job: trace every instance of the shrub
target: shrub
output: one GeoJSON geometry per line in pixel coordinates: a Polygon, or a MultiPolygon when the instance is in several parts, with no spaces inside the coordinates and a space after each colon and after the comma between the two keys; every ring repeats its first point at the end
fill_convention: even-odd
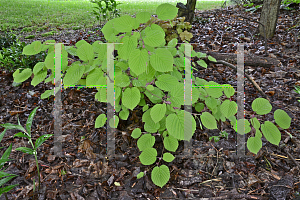
{"type": "MultiPolygon", "coordinates": [[[[213,81],[207,81],[191,75],[193,85],[199,86],[192,88],[192,98],[191,103],[197,112],[203,112],[200,114],[187,112],[179,108],[186,103],[184,97],[184,81],[183,77],[185,66],[184,54],[185,49],[183,44],[176,50],[177,38],[172,39],[166,46],[165,33],[163,29],[150,21],[150,12],[140,12],[133,18],[125,16],[108,21],[102,29],[105,39],[110,43],[123,43],[114,45],[119,54],[115,61],[115,110],[118,114],[108,121],[108,125],[113,128],[117,128],[120,119],[126,120],[129,114],[129,110],[133,111],[138,106],[143,106],[143,112],[144,132],[139,128],[134,129],[131,136],[138,140],[137,145],[141,153],[139,157],[142,164],[147,165],[156,164],[151,173],[151,178],[157,186],[162,187],[167,183],[170,177],[169,168],[164,164],[159,167],[160,162],[171,162],[175,157],[171,154],[178,149],[179,141],[191,139],[196,129],[196,123],[194,117],[200,116],[201,124],[208,129],[217,129],[217,121],[222,122],[229,120],[234,130],[241,134],[251,133],[256,136],[248,138],[247,147],[251,152],[257,153],[262,146],[261,138],[263,134],[266,139],[273,144],[278,145],[281,139],[281,134],[277,127],[271,122],[267,121],[263,124],[253,115],[250,122],[246,119],[236,120],[237,104],[229,99],[235,92],[232,86],[227,84],[220,87],[208,87],[220,85],[213,81]],[[162,137],[164,148],[168,153],[158,152],[154,147],[156,135],[162,137]],[[149,24],[140,31],[131,31],[138,29],[141,23],[149,24]],[[145,100],[146,95],[151,102],[147,104],[145,100]],[[226,101],[221,99],[225,94],[226,101]],[[161,153],[161,158],[156,156],[161,153]]],[[[68,86],[77,84],[88,86],[101,86],[107,83],[107,60],[113,49],[109,48],[100,41],[96,41],[92,45],[83,40],[76,42],[76,47],[62,47],[62,61],[63,85],[68,86]],[[67,61],[68,53],[78,56],[83,62],[78,61],[69,66],[67,61]],[[86,79],[82,79],[84,73],[88,73],[86,79]]],[[[40,41],[36,41],[22,49],[25,55],[33,55],[48,49],[48,54],[44,62],[37,63],[33,69],[16,70],[13,76],[15,82],[23,82],[34,73],[34,77],[30,84],[35,86],[41,82],[54,81],[54,63],[53,59],[54,53],[54,46],[45,44],[53,41],[47,41],[42,45],[40,41]],[[45,81],[48,68],[53,72],[45,81]]],[[[173,19],[177,13],[177,8],[167,3],[159,5],[156,11],[158,18],[162,20],[173,19]]],[[[259,98],[253,101],[252,110],[258,115],[268,114],[272,108],[271,104],[265,99],[259,98]]],[[[275,122],[283,129],[289,128],[292,119],[281,109],[275,111],[274,116],[275,122]]],[[[95,98],[102,102],[108,102],[112,105],[113,96],[107,96],[107,88],[98,88],[95,98]]],[[[96,117],[95,128],[103,127],[107,119],[104,113],[96,117]]],[[[191,57],[204,58],[206,54],[192,50],[191,57]]],[[[46,98],[54,94],[54,89],[42,93],[41,98],[46,98]]],[[[143,177],[146,171],[140,173],[137,178],[143,177]]],[[[203,60],[198,62],[205,66],[206,64],[203,60]]],[[[207,57],[212,61],[216,61],[213,57],[207,57]]]]}

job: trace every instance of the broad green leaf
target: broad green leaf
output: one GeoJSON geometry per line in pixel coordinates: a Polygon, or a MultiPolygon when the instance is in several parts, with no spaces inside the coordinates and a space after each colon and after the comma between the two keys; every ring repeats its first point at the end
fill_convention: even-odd
{"type": "Polygon", "coordinates": [[[140,151],[142,151],[148,148],[152,148],[155,142],[155,137],[148,133],[147,134],[143,134],[139,139],[138,138],[137,145],[140,151]]]}
{"type": "Polygon", "coordinates": [[[210,61],[217,62],[216,59],[211,56],[208,56],[208,58],[210,61]]]}
{"type": "Polygon", "coordinates": [[[288,114],[284,111],[280,109],[277,109],[274,113],[274,117],[275,121],[280,127],[284,129],[288,129],[289,128],[291,123],[291,119],[288,114]]]}
{"type": "Polygon", "coordinates": [[[237,125],[236,125],[233,127],[236,132],[242,135],[243,135],[250,132],[251,130],[250,124],[248,120],[246,119],[240,119],[238,120],[237,121],[237,125]]]}
{"type": "Polygon", "coordinates": [[[164,147],[169,151],[175,152],[177,149],[179,144],[177,139],[175,138],[171,135],[169,136],[164,138],[163,143],[164,143],[164,147]]]}
{"type": "Polygon", "coordinates": [[[101,30],[101,31],[104,35],[105,39],[109,41],[115,41],[116,39],[116,35],[120,32],[118,31],[114,28],[114,24],[116,20],[116,18],[111,20],[110,20],[105,24],[101,30]]]}
{"type": "Polygon", "coordinates": [[[171,162],[176,158],[170,153],[164,153],[163,156],[163,160],[167,162],[171,162]]]}
{"type": "Polygon", "coordinates": [[[143,177],[144,176],[144,172],[139,172],[141,173],[137,174],[137,179],[139,179],[143,177]]]}
{"type": "Polygon", "coordinates": [[[169,168],[165,165],[161,165],[160,167],[156,166],[152,171],[151,176],[151,178],[154,184],[162,188],[169,180],[170,178],[170,173],[169,168]]]}
{"type": "Polygon", "coordinates": [[[126,74],[121,74],[117,76],[116,75],[115,81],[115,85],[121,87],[125,87],[129,86],[130,82],[129,76],[126,74]]]}
{"type": "Polygon", "coordinates": [[[260,123],[256,117],[252,118],[250,120],[252,126],[257,130],[260,128],[260,123]]]}
{"type": "Polygon", "coordinates": [[[235,90],[232,86],[228,84],[226,84],[222,85],[227,87],[223,87],[224,93],[225,94],[227,98],[229,98],[234,95],[235,91],[235,90]]]}
{"type": "Polygon", "coordinates": [[[211,129],[217,129],[217,125],[215,117],[208,112],[204,112],[200,117],[202,123],[206,128],[211,129]]]}
{"type": "Polygon", "coordinates": [[[41,93],[41,99],[43,99],[47,98],[52,95],[54,95],[54,89],[50,90],[46,90],[42,95],[41,93]]]}
{"type": "Polygon", "coordinates": [[[173,62],[173,57],[169,51],[166,49],[161,48],[157,49],[155,53],[150,56],[150,62],[152,67],[157,71],[162,72],[166,72],[173,71],[173,66],[174,60],[173,62]]]}
{"type": "Polygon", "coordinates": [[[168,47],[175,47],[176,46],[178,42],[177,38],[173,38],[170,42],[169,40],[168,47]]]}
{"type": "Polygon", "coordinates": [[[43,81],[44,81],[47,75],[47,70],[44,70],[40,71],[34,75],[34,77],[31,82],[31,85],[35,86],[34,87],[43,81]]]}
{"type": "Polygon", "coordinates": [[[32,155],[34,154],[34,150],[26,147],[19,147],[14,150],[19,151],[23,151],[21,152],[26,153],[32,155]]]}
{"type": "Polygon", "coordinates": [[[171,91],[175,85],[176,86],[179,83],[176,77],[173,76],[169,74],[163,74],[158,77],[156,83],[155,81],[156,86],[162,90],[167,91],[171,91]]]}
{"type": "Polygon", "coordinates": [[[114,25],[113,25],[115,30],[119,32],[131,32],[135,25],[136,21],[134,20],[137,20],[133,18],[128,15],[125,15],[118,18],[115,18],[114,25]]]}
{"type": "Polygon", "coordinates": [[[45,134],[41,136],[36,140],[35,145],[35,149],[36,149],[43,144],[46,140],[52,136],[54,135],[52,134],[45,134]]]}
{"type": "Polygon", "coordinates": [[[259,98],[255,99],[252,103],[252,110],[256,112],[257,114],[262,115],[267,114],[272,110],[272,106],[269,102],[269,101],[263,98],[259,98]]]}
{"type": "Polygon", "coordinates": [[[136,50],[137,44],[137,39],[135,37],[131,36],[130,37],[128,36],[124,36],[124,38],[122,38],[122,43],[124,44],[120,46],[118,50],[118,54],[120,58],[125,60],[129,59],[130,54],[131,56],[132,51],[136,50]]]}
{"type": "Polygon", "coordinates": [[[271,122],[269,121],[265,121],[265,123],[261,125],[261,129],[263,134],[267,140],[271,143],[275,145],[278,145],[281,139],[281,134],[277,127],[271,122]]]}
{"type": "MultiPolygon", "coordinates": [[[[160,31],[161,30],[155,30],[149,29],[151,30],[147,31],[145,37],[143,38],[145,45],[149,45],[151,47],[159,47],[164,41],[165,43],[165,33],[160,31]]],[[[167,49],[164,50],[168,51],[167,49]]],[[[170,51],[169,54],[171,55],[170,51]]]]}
{"type": "Polygon", "coordinates": [[[53,73],[54,69],[54,52],[50,52],[49,54],[49,51],[46,57],[44,62],[47,69],[51,69],[53,73]]]}
{"type": "Polygon", "coordinates": [[[107,119],[105,114],[100,114],[96,119],[95,124],[95,128],[98,128],[104,126],[105,123],[107,119]]]}
{"type": "Polygon", "coordinates": [[[115,115],[114,116],[114,117],[109,120],[109,126],[112,128],[117,128],[119,121],[119,117],[115,115]]]}
{"type": "Polygon", "coordinates": [[[124,92],[122,94],[122,104],[128,108],[132,110],[137,106],[140,101],[140,92],[138,88],[137,87],[134,87],[130,88],[126,88],[124,92]]]}
{"type": "Polygon", "coordinates": [[[23,82],[29,78],[32,74],[32,70],[29,68],[24,69],[21,73],[17,74],[14,78],[14,82],[18,83],[23,82]]]}
{"type": "Polygon", "coordinates": [[[156,123],[160,121],[165,115],[166,111],[166,104],[162,103],[164,104],[157,104],[152,107],[150,113],[152,120],[156,123]]]}
{"type": "Polygon", "coordinates": [[[149,59],[148,58],[148,53],[146,49],[138,50],[140,49],[136,49],[132,51],[129,57],[128,62],[129,66],[131,71],[135,73],[137,76],[145,72],[146,71],[147,63],[149,59]]]}
{"type": "Polygon", "coordinates": [[[30,137],[31,133],[31,129],[33,118],[35,114],[37,109],[39,108],[37,106],[36,108],[32,110],[32,111],[28,117],[26,124],[26,128],[27,132],[29,135],[30,137]]]}
{"type": "Polygon", "coordinates": [[[127,109],[122,109],[124,110],[120,111],[119,116],[122,120],[127,120],[127,119],[129,115],[129,110],[127,109]]]}
{"type": "Polygon", "coordinates": [[[136,20],[140,23],[145,23],[150,20],[151,14],[148,12],[138,12],[136,15],[136,20]]]}
{"type": "Polygon", "coordinates": [[[22,54],[29,55],[33,55],[37,54],[41,52],[41,49],[42,45],[40,41],[34,41],[34,42],[24,47],[22,54]]]}
{"type": "Polygon", "coordinates": [[[157,150],[153,148],[148,148],[143,150],[139,157],[140,160],[143,165],[149,165],[153,164],[156,160],[157,154],[157,150]]]}
{"type": "Polygon", "coordinates": [[[195,109],[197,112],[201,112],[204,108],[204,104],[202,103],[197,103],[196,102],[195,109]]]}
{"type": "Polygon", "coordinates": [[[248,138],[247,143],[247,147],[249,150],[251,152],[255,154],[259,153],[258,152],[262,147],[262,142],[260,137],[256,136],[254,137],[252,137],[248,138]]]}
{"type": "Polygon", "coordinates": [[[16,129],[20,130],[24,132],[26,132],[26,131],[23,127],[19,125],[15,125],[10,123],[5,123],[7,124],[0,124],[1,126],[7,129],[16,129]]]}
{"type": "Polygon", "coordinates": [[[103,77],[103,72],[100,68],[96,68],[94,69],[87,75],[86,80],[86,85],[89,86],[97,86],[102,85],[103,81],[104,81],[105,77],[103,77]]]}
{"type": "Polygon", "coordinates": [[[132,131],[131,136],[135,139],[136,139],[140,137],[141,135],[141,129],[140,128],[136,128],[132,131]]]}
{"type": "Polygon", "coordinates": [[[170,4],[166,3],[159,5],[156,10],[157,17],[162,20],[170,20],[175,18],[178,12],[178,8],[177,8],[174,6],[170,4]]]}
{"type": "Polygon", "coordinates": [[[53,73],[43,82],[46,83],[52,81],[53,85],[54,83],[54,73],[53,73]]]}
{"type": "Polygon", "coordinates": [[[184,105],[184,84],[182,83],[177,83],[179,84],[174,85],[171,90],[170,93],[172,98],[170,99],[171,101],[171,103],[182,105],[184,105]]]}
{"type": "Polygon", "coordinates": [[[215,98],[218,98],[222,96],[223,94],[223,89],[221,85],[213,81],[210,81],[206,84],[205,89],[209,95],[215,98]]]}
{"type": "Polygon", "coordinates": [[[207,65],[205,61],[203,60],[200,60],[196,61],[197,63],[198,64],[202,67],[205,68],[207,68],[207,65]]]}
{"type": "Polygon", "coordinates": [[[209,97],[205,99],[205,103],[210,109],[214,109],[217,105],[217,100],[216,99],[212,97],[209,97]]]}
{"type": "Polygon", "coordinates": [[[236,102],[227,100],[226,100],[221,104],[220,108],[223,115],[227,118],[229,118],[231,116],[235,115],[237,112],[237,106],[236,102]]]}
{"type": "Polygon", "coordinates": [[[90,44],[84,40],[81,40],[79,41],[74,45],[78,48],[76,49],[79,49],[79,47],[85,44],[90,44]]]}
{"type": "Polygon", "coordinates": [[[84,67],[81,66],[77,64],[73,65],[68,69],[66,74],[63,80],[63,84],[66,86],[73,85],[77,83],[81,78],[84,72],[84,67]]]}
{"type": "Polygon", "coordinates": [[[86,62],[89,61],[93,60],[94,58],[94,54],[92,45],[91,45],[87,43],[86,44],[82,44],[82,45],[78,47],[77,52],[78,57],[82,60],[86,62]]]}
{"type": "Polygon", "coordinates": [[[196,124],[195,120],[190,113],[183,110],[181,110],[176,114],[174,113],[167,116],[166,122],[166,126],[169,134],[176,138],[180,140],[184,140],[189,141],[192,137],[196,129],[196,124]]]}
{"type": "Polygon", "coordinates": [[[33,71],[33,73],[36,74],[42,70],[43,68],[44,66],[45,68],[45,63],[43,62],[39,62],[34,66],[33,71]]]}

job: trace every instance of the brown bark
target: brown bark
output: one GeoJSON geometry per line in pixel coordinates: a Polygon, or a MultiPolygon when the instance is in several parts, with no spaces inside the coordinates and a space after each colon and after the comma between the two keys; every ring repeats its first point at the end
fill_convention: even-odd
{"type": "Polygon", "coordinates": [[[194,18],[194,16],[195,8],[197,0],[187,0],[187,4],[177,3],[176,7],[179,8],[178,11],[178,17],[185,17],[185,22],[189,22],[191,25],[194,18]]]}
{"type": "Polygon", "coordinates": [[[277,22],[279,12],[281,1],[282,0],[264,0],[261,14],[260,19],[260,23],[265,24],[263,25],[265,26],[259,25],[259,29],[260,35],[267,38],[268,39],[272,38],[274,36],[277,22]]]}

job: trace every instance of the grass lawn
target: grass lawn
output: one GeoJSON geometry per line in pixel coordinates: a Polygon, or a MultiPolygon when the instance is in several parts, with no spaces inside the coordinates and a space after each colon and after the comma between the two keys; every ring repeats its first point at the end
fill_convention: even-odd
{"type": "MultiPolygon", "coordinates": [[[[0,5],[0,30],[3,31],[15,30],[23,32],[42,31],[47,29],[49,31],[54,31],[57,29],[85,28],[91,27],[99,23],[92,12],[93,7],[97,5],[92,3],[88,0],[1,0],[0,5]]],[[[133,15],[140,11],[147,11],[153,14],[155,14],[156,7],[162,3],[169,3],[175,6],[177,2],[181,2],[185,4],[187,0],[166,0],[162,1],[156,0],[118,0],[121,4],[116,7],[121,10],[121,16],[125,14],[133,15]]],[[[219,8],[223,1],[198,1],[196,7],[199,10],[205,10],[219,8]]]]}

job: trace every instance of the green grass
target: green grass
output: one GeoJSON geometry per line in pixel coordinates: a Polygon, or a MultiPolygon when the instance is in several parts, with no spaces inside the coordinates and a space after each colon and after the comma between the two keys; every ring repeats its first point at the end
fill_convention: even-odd
{"type": "MultiPolygon", "coordinates": [[[[48,32],[58,30],[55,28],[61,28],[70,29],[74,27],[85,28],[91,27],[99,23],[91,11],[96,4],[91,3],[89,0],[1,0],[0,5],[0,30],[5,31],[14,30],[22,32],[41,31],[47,30],[48,32]]],[[[140,11],[147,11],[154,15],[155,13],[156,7],[162,3],[169,3],[175,6],[178,1],[172,0],[166,0],[162,1],[156,0],[132,0],[128,1],[124,0],[120,0],[116,2],[124,3],[116,7],[121,10],[121,15],[128,14],[132,15],[140,11]]],[[[214,9],[220,7],[223,1],[198,1],[196,7],[199,10],[203,10],[214,9]]],[[[179,1],[185,4],[186,0],[179,1]]]]}

